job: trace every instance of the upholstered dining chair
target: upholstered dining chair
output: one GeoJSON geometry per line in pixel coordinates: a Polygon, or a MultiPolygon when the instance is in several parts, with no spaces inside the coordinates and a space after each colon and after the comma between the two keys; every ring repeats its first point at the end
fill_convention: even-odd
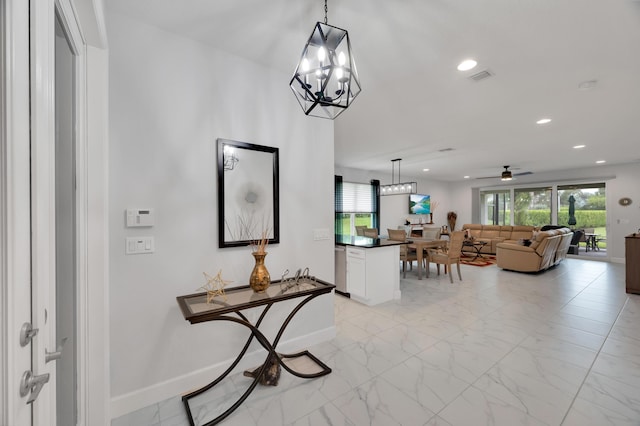
{"type": "Polygon", "coordinates": [[[422,238],[426,239],[435,240],[440,238],[440,228],[428,227],[423,227],[422,234],[422,238]]]}
{"type": "Polygon", "coordinates": [[[456,264],[460,281],[462,280],[460,266],[460,259],[465,233],[464,231],[455,231],[450,234],[450,240],[446,250],[430,250],[427,259],[427,278],[429,275],[429,263],[436,263],[438,275],[440,275],[440,264],[445,265],[445,273],[448,271],[451,283],[453,283],[453,272],[451,268],[451,264],[456,264]]]}
{"type": "MultiPolygon", "coordinates": [[[[408,262],[411,270],[413,261],[417,261],[417,254],[415,250],[411,250],[405,245],[400,245],[400,261],[402,262],[403,270],[403,278],[406,278],[406,268],[408,262]]],[[[388,239],[396,241],[406,241],[406,233],[404,230],[400,230],[388,229],[388,239]]]]}
{"type": "Polygon", "coordinates": [[[358,236],[364,236],[364,230],[367,229],[367,226],[355,226],[356,234],[358,236]]]}
{"type": "Polygon", "coordinates": [[[365,237],[374,238],[378,238],[378,230],[375,228],[366,228],[365,230],[364,228],[363,234],[365,237]]]}

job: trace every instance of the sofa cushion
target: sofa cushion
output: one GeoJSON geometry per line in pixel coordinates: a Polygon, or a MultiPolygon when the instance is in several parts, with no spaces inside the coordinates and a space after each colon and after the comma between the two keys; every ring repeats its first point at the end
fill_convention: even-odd
{"type": "Polygon", "coordinates": [[[550,236],[552,236],[553,235],[548,232],[550,231],[534,231],[532,236],[531,241],[530,247],[534,250],[538,248],[543,240],[550,236]]]}
{"type": "Polygon", "coordinates": [[[500,236],[501,225],[484,225],[484,226],[481,233],[481,237],[486,238],[496,238],[500,236]]]}
{"type": "Polygon", "coordinates": [[[472,237],[476,237],[476,238],[481,236],[483,225],[479,224],[465,224],[462,229],[465,230],[469,230],[469,235],[472,237]]]}
{"type": "Polygon", "coordinates": [[[511,237],[513,226],[512,226],[505,225],[501,226],[499,235],[503,240],[506,239],[511,239],[511,237]]]}
{"type": "Polygon", "coordinates": [[[533,235],[534,227],[532,226],[524,226],[520,225],[518,226],[513,226],[511,234],[510,240],[532,239],[533,235]]]}

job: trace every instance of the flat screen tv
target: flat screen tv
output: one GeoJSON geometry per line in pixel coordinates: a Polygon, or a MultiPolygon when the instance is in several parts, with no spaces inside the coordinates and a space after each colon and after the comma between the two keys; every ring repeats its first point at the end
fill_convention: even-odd
{"type": "Polygon", "coordinates": [[[409,214],[429,214],[431,209],[430,195],[416,194],[410,194],[409,199],[409,214]]]}

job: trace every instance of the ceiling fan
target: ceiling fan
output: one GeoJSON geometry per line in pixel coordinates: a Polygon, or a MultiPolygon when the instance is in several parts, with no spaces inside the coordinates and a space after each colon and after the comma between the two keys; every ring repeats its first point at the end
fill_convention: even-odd
{"type": "Polygon", "coordinates": [[[480,177],[476,179],[494,179],[499,178],[503,181],[507,181],[512,180],[514,176],[521,176],[533,174],[532,172],[525,172],[517,173],[513,174],[511,170],[508,169],[512,166],[507,165],[503,166],[505,170],[501,173],[501,176],[480,177]]]}

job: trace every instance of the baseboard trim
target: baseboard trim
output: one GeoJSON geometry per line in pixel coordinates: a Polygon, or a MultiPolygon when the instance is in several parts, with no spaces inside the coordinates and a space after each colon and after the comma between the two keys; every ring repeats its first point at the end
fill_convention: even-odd
{"type": "MultiPolygon", "coordinates": [[[[176,396],[201,387],[225,371],[234,360],[230,359],[202,369],[122,395],[116,396],[111,399],[111,418],[113,419],[176,396]]],[[[334,338],[337,334],[335,325],[325,329],[280,343],[278,347],[278,352],[293,352],[334,338]]],[[[254,367],[264,361],[264,351],[258,350],[251,353],[247,353],[232,374],[254,367]]]]}
{"type": "Polygon", "coordinates": [[[625,263],[625,258],[611,258],[610,261],[612,263],[626,264],[625,263]]]}

